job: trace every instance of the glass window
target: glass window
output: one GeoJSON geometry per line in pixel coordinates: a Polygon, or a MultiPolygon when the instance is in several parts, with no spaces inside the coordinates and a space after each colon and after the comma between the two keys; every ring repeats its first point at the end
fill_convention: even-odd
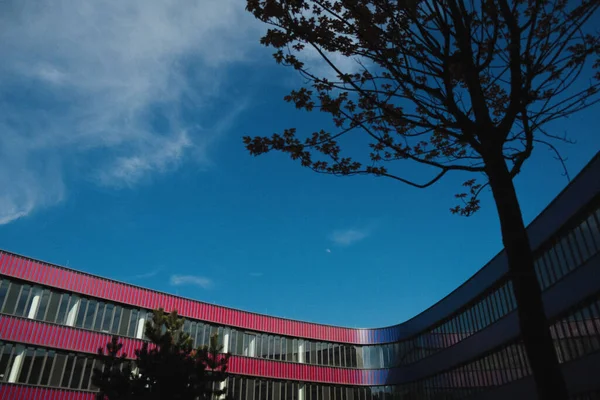
{"type": "Polygon", "coordinates": [[[591,225],[593,223],[593,217],[588,217],[588,219],[581,224],[581,228],[585,243],[591,256],[597,253],[599,247],[597,241],[596,243],[593,236],[592,229],[593,229],[591,225]]]}
{"type": "Polygon", "coordinates": [[[579,226],[575,228],[575,237],[583,259],[583,261],[587,260],[593,253],[591,245],[586,238],[583,231],[589,231],[586,221],[583,221],[579,226]]]}
{"type": "Polygon", "coordinates": [[[13,349],[13,345],[9,343],[5,343],[4,346],[0,346],[0,381],[1,381],[8,377],[9,372],[8,368],[10,364],[9,361],[11,360],[12,356],[13,349]]]}
{"type": "Polygon", "coordinates": [[[119,326],[121,321],[122,307],[120,306],[115,306],[114,313],[113,321],[111,327],[111,331],[113,334],[117,334],[119,330],[119,326]]]}
{"type": "Polygon", "coordinates": [[[541,256],[540,258],[534,260],[534,267],[536,274],[537,281],[538,281],[542,289],[546,288],[548,285],[546,277],[544,273],[544,269],[545,269],[541,263],[541,256]]]}
{"type": "MultiPolygon", "coordinates": [[[[547,288],[557,282],[561,278],[561,274],[557,273],[558,268],[553,263],[549,250],[545,250],[538,258],[543,261],[544,265],[546,266],[548,278],[547,288]]],[[[541,290],[544,290],[543,286],[541,290]]]]}
{"type": "Polygon", "coordinates": [[[243,355],[243,333],[238,331],[237,334],[236,355],[243,355]]]}
{"type": "Polygon", "coordinates": [[[557,281],[562,277],[564,273],[562,271],[559,259],[558,258],[556,252],[556,246],[552,246],[549,250],[548,248],[547,253],[549,261],[552,266],[554,279],[557,281]]]}
{"type": "Polygon", "coordinates": [[[232,329],[230,335],[230,343],[229,352],[233,354],[237,354],[237,331],[232,329]]]}
{"type": "Polygon", "coordinates": [[[73,370],[74,365],[75,357],[73,354],[69,354],[66,359],[65,367],[63,376],[62,378],[61,387],[69,387],[69,384],[70,380],[73,370]]]}
{"type": "Polygon", "coordinates": [[[83,327],[83,323],[84,321],[88,303],[88,300],[84,298],[81,298],[76,320],[75,326],[80,328],[83,327]]]}
{"type": "Polygon", "coordinates": [[[0,280],[0,310],[2,310],[4,301],[8,292],[9,287],[10,283],[8,280],[4,279],[5,280],[0,280]]]}
{"type": "MultiPolygon", "coordinates": [[[[128,332],[128,325],[130,321],[131,313],[131,309],[127,307],[123,309],[123,311],[121,321],[117,333],[122,336],[126,336],[128,332]]],[[[193,335],[191,339],[194,339],[193,335]]],[[[195,328],[195,323],[194,326],[195,328]]]]}
{"type": "Polygon", "coordinates": [[[292,339],[288,339],[286,342],[287,350],[287,355],[286,357],[287,361],[293,361],[293,355],[292,357],[293,351],[293,343],[292,339]]]}
{"type": "Polygon", "coordinates": [[[51,371],[53,366],[56,353],[52,350],[48,350],[45,363],[43,367],[43,372],[41,375],[41,379],[39,383],[41,385],[47,385],[49,380],[51,371]]]}
{"type": "Polygon", "coordinates": [[[32,348],[27,348],[24,353],[21,369],[17,381],[20,383],[26,383],[30,368],[32,364],[34,353],[34,349],[32,348]]]}
{"type": "Polygon", "coordinates": [[[340,346],[334,343],[333,348],[334,355],[333,360],[334,366],[338,366],[339,367],[341,365],[340,360],[340,346]]]}
{"type": "Polygon", "coordinates": [[[257,357],[264,358],[268,358],[268,354],[269,348],[268,344],[269,336],[265,334],[258,334],[256,339],[257,347],[257,357]]]}
{"type": "Polygon", "coordinates": [[[113,315],[114,310],[115,306],[113,304],[108,303],[106,306],[104,315],[103,319],[102,330],[104,332],[110,332],[113,315]]]}
{"type": "Polygon", "coordinates": [[[55,358],[54,367],[51,374],[49,386],[56,387],[60,387],[61,379],[63,371],[65,366],[67,356],[63,354],[56,354],[55,358]]]}
{"type": "Polygon", "coordinates": [[[281,343],[280,338],[279,336],[275,336],[273,343],[274,343],[273,351],[274,355],[273,356],[275,360],[279,360],[282,358],[280,357],[281,351],[281,343]]]}
{"type": "Polygon", "coordinates": [[[484,328],[488,326],[494,321],[493,316],[492,308],[490,304],[490,298],[488,294],[481,302],[481,306],[483,311],[484,319],[484,324],[483,326],[484,328]]]}
{"type": "Polygon", "coordinates": [[[67,317],[68,313],[68,308],[70,297],[68,294],[65,293],[61,295],[60,304],[58,311],[58,314],[56,319],[56,323],[61,324],[65,324],[66,322],[67,317]]]}
{"type": "Polygon", "coordinates": [[[254,400],[254,394],[255,390],[254,385],[255,382],[254,379],[248,378],[246,380],[246,395],[245,399],[250,400],[254,400]]]}
{"type": "Polygon", "coordinates": [[[362,349],[360,346],[354,346],[355,350],[356,358],[356,368],[364,368],[364,361],[362,349]]]}
{"type": "Polygon", "coordinates": [[[94,359],[88,357],[85,363],[85,367],[82,378],[81,385],[81,389],[84,390],[89,390],[90,386],[92,373],[94,366],[94,359]]]}
{"type": "Polygon", "coordinates": [[[17,305],[15,312],[15,315],[20,316],[24,316],[27,312],[29,307],[30,301],[30,297],[31,287],[28,285],[22,285],[22,286],[17,305]]]}
{"type": "Polygon", "coordinates": [[[47,322],[54,322],[56,319],[61,294],[57,293],[54,293],[50,292],[49,295],[50,295],[46,316],[45,314],[44,320],[47,322]]]}
{"type": "Polygon", "coordinates": [[[43,290],[42,294],[40,298],[40,301],[38,305],[38,309],[35,316],[35,319],[42,320],[43,320],[48,307],[50,292],[47,290],[43,290]]]}
{"type": "Polygon", "coordinates": [[[292,361],[294,362],[298,362],[298,343],[297,339],[293,339],[292,342],[292,361]]]}
{"type": "MultiPolygon", "coordinates": [[[[138,323],[138,317],[139,311],[136,309],[132,309],[131,312],[127,334],[127,336],[132,337],[136,337],[136,331],[138,323]]],[[[100,313],[99,312],[98,314],[97,321],[100,317],[100,313]]],[[[199,345],[198,341],[195,345],[199,345]]]]}
{"type": "Polygon", "coordinates": [[[598,223],[593,215],[590,215],[587,220],[588,225],[589,229],[589,242],[594,244],[589,247],[596,249],[592,251],[597,252],[600,250],[600,231],[598,223]]]}
{"type": "Polygon", "coordinates": [[[570,247],[569,242],[567,237],[563,237],[562,239],[561,237],[560,243],[566,262],[567,267],[569,271],[573,269],[576,265],[575,261],[573,257],[572,250],[570,247]]]}
{"type": "Polygon", "coordinates": [[[273,383],[271,399],[274,400],[283,400],[285,399],[281,397],[281,382],[276,381],[274,382],[273,383]]]}
{"type": "Polygon", "coordinates": [[[79,389],[80,383],[85,366],[86,358],[80,355],[76,357],[73,370],[71,381],[69,387],[72,389],[79,389]]]}
{"type": "Polygon", "coordinates": [[[511,311],[515,309],[516,309],[516,301],[514,297],[514,293],[512,280],[507,283],[506,290],[506,299],[508,303],[508,307],[511,311]]]}
{"type": "MultiPolygon", "coordinates": [[[[88,329],[92,329],[94,324],[94,320],[96,312],[97,306],[97,301],[93,300],[89,300],[87,309],[85,312],[85,317],[83,325],[84,328],[88,329]]],[[[83,303],[81,303],[82,305],[83,307],[83,303]]]]}
{"type": "Polygon", "coordinates": [[[37,385],[39,381],[45,359],[46,352],[41,349],[37,349],[35,352],[31,370],[28,381],[29,384],[37,385]]]}
{"type": "MultiPolygon", "coordinates": [[[[287,360],[286,353],[287,346],[286,345],[287,340],[285,337],[281,337],[281,358],[279,358],[283,361],[285,361],[287,360]]],[[[305,341],[305,347],[309,342],[310,341],[305,341]]],[[[308,357],[306,360],[307,364],[308,362],[308,357]]]]}
{"type": "Polygon", "coordinates": [[[2,312],[9,314],[13,314],[16,306],[19,295],[21,291],[22,285],[17,283],[11,282],[8,291],[4,304],[2,312]]]}

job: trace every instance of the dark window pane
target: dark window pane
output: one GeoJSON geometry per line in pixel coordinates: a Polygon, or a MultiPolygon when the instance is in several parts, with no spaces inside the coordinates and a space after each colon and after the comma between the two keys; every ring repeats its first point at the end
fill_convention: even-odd
{"type": "Polygon", "coordinates": [[[70,297],[69,295],[65,293],[66,294],[62,294],[59,308],[58,310],[58,314],[56,319],[56,323],[61,324],[65,324],[66,322],[70,297]]]}
{"type": "Polygon", "coordinates": [[[80,355],[76,357],[76,359],[75,364],[73,369],[72,378],[69,387],[72,389],[78,389],[80,384],[80,382],[85,365],[86,358],[80,355]]]}
{"type": "Polygon", "coordinates": [[[293,351],[293,341],[292,339],[288,339],[286,342],[287,349],[286,352],[287,353],[286,357],[287,361],[293,361],[293,355],[292,357],[293,351]]]}
{"type": "Polygon", "coordinates": [[[2,312],[9,314],[13,314],[22,285],[17,283],[11,282],[6,298],[2,312]]]}
{"type": "Polygon", "coordinates": [[[105,332],[109,332],[110,330],[113,314],[114,309],[114,305],[112,304],[107,304],[105,310],[104,316],[103,318],[102,331],[105,332]]]}
{"type": "MultiPolygon", "coordinates": [[[[286,351],[287,347],[286,343],[287,339],[285,337],[281,337],[281,359],[282,361],[286,361],[286,351]]],[[[308,344],[308,341],[305,341],[305,346],[307,342],[308,344]]],[[[306,361],[308,364],[308,357],[306,361]]]]}
{"type": "Polygon", "coordinates": [[[580,226],[575,228],[575,237],[583,259],[583,261],[587,260],[592,254],[591,249],[584,238],[583,229],[587,229],[587,223],[584,221],[580,226]]]}
{"type": "Polygon", "coordinates": [[[13,349],[13,345],[9,343],[5,343],[3,347],[0,348],[0,382],[6,380],[9,372],[7,367],[8,367],[11,356],[13,349]]]}
{"type": "Polygon", "coordinates": [[[598,225],[599,223],[594,216],[595,215],[590,215],[587,221],[589,226],[591,238],[593,240],[596,251],[600,250],[600,229],[598,225]]]}
{"type": "Polygon", "coordinates": [[[31,301],[30,297],[31,291],[31,287],[28,285],[23,285],[19,298],[15,312],[15,315],[20,316],[25,316],[29,308],[29,305],[31,301]]]}
{"type": "Polygon", "coordinates": [[[26,383],[28,374],[33,360],[34,350],[33,348],[28,348],[25,350],[21,369],[18,378],[18,382],[21,383],[26,383]]]}
{"type": "Polygon", "coordinates": [[[116,306],[114,312],[113,321],[111,329],[111,332],[115,334],[118,333],[118,330],[121,318],[122,307],[120,306],[116,306]]]}
{"type": "Polygon", "coordinates": [[[29,378],[27,383],[37,385],[39,381],[46,353],[47,352],[41,349],[37,349],[35,352],[34,358],[30,374],[29,373],[29,378]]]}
{"type": "Polygon", "coordinates": [[[84,298],[81,298],[77,314],[75,326],[78,327],[83,327],[83,324],[87,307],[88,303],[88,300],[84,298]]]}
{"type": "Polygon", "coordinates": [[[106,304],[102,302],[98,302],[97,310],[93,328],[93,330],[97,331],[101,331],[102,329],[102,323],[103,323],[106,304]]]}
{"type": "MultiPolygon", "coordinates": [[[[139,311],[136,309],[132,309],[131,312],[127,336],[134,337],[136,336],[136,330],[138,322],[137,323],[138,315],[139,311]]],[[[200,343],[196,342],[196,346],[200,345],[198,344],[200,343]]]]}
{"type": "MultiPolygon", "coordinates": [[[[124,308],[119,329],[118,334],[122,336],[126,336],[128,331],[128,325],[130,321],[131,313],[131,309],[129,308],[124,308]]],[[[191,339],[194,339],[193,335],[191,339]]],[[[195,328],[195,323],[194,326],[195,328]]]]}
{"type": "Polygon", "coordinates": [[[563,237],[560,242],[561,246],[566,262],[567,268],[568,270],[572,270],[576,265],[572,254],[572,250],[570,247],[567,237],[563,237]]]}
{"type": "Polygon", "coordinates": [[[91,358],[87,358],[84,370],[80,388],[83,390],[89,390],[92,373],[94,364],[94,360],[91,358]]]}
{"type": "Polygon", "coordinates": [[[88,304],[87,310],[85,313],[85,319],[83,327],[87,329],[92,329],[94,324],[94,318],[96,313],[97,305],[98,307],[97,301],[93,300],[90,300],[88,304]]]}
{"type": "Polygon", "coordinates": [[[0,282],[0,310],[2,310],[4,301],[8,292],[8,290],[10,282],[7,280],[3,280],[1,281],[0,282]]]}
{"type": "Polygon", "coordinates": [[[61,379],[64,369],[66,361],[66,355],[62,354],[56,354],[54,366],[50,379],[49,386],[54,387],[60,387],[61,379]]]}
{"type": "Polygon", "coordinates": [[[591,255],[595,254],[598,250],[598,245],[595,241],[593,235],[593,229],[597,229],[597,227],[593,228],[591,224],[594,224],[593,217],[588,217],[587,221],[583,222],[581,226],[583,235],[587,246],[589,250],[591,255]]]}
{"type": "Polygon", "coordinates": [[[68,387],[73,370],[74,364],[75,356],[71,354],[69,354],[66,361],[65,366],[64,373],[62,378],[61,387],[68,387]]]}
{"type": "Polygon", "coordinates": [[[43,367],[43,371],[41,375],[40,385],[48,385],[50,375],[53,365],[56,353],[52,350],[49,350],[46,359],[46,361],[43,367]]]}
{"type": "Polygon", "coordinates": [[[55,322],[57,315],[60,298],[61,294],[57,293],[50,293],[49,303],[48,305],[47,312],[45,316],[44,320],[48,322],[55,322]]]}
{"type": "Polygon", "coordinates": [[[276,336],[274,339],[273,357],[274,357],[275,360],[280,360],[281,346],[280,337],[276,336]]]}
{"type": "Polygon", "coordinates": [[[43,320],[47,309],[49,301],[50,293],[48,290],[43,290],[38,306],[38,309],[34,318],[39,320],[43,320]]]}

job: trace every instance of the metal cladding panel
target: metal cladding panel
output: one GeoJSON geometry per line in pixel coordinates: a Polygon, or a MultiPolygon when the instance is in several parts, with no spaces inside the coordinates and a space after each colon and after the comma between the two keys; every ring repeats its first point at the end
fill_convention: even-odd
{"type": "Polygon", "coordinates": [[[90,392],[74,391],[59,389],[55,389],[27,386],[16,384],[3,383],[0,387],[0,399],[5,400],[94,400],[95,393],[90,392]]]}
{"type": "MultiPolygon", "coordinates": [[[[239,328],[254,330],[283,335],[309,338],[313,339],[358,344],[375,344],[375,335],[369,336],[358,334],[355,329],[329,326],[301,322],[266,316],[195,301],[148,290],[112,281],[40,262],[5,252],[0,252],[0,273],[32,282],[51,286],[79,294],[88,295],[144,308],[151,309],[162,307],[169,312],[175,309],[183,316],[215,323],[235,326],[239,328]]],[[[378,335],[383,340],[388,335],[378,335]]]]}
{"type": "MultiPolygon", "coordinates": [[[[375,378],[372,371],[336,368],[284,362],[237,356],[231,356],[228,370],[234,374],[249,375],[294,380],[321,382],[335,384],[375,385],[390,383],[385,381],[386,374],[379,373],[375,378]]],[[[96,354],[99,348],[104,348],[111,339],[111,335],[75,328],[60,326],[18,317],[4,316],[0,320],[0,339],[9,341],[75,351],[83,353],[96,354]]],[[[120,342],[124,345],[119,354],[125,353],[129,357],[134,357],[134,350],[140,347],[143,341],[135,339],[121,337],[120,342]]]]}

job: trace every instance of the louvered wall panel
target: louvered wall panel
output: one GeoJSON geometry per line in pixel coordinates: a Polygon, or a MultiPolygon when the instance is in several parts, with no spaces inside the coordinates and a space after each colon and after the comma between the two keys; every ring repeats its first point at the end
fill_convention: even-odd
{"type": "Polygon", "coordinates": [[[0,387],[0,399],[5,400],[94,400],[95,394],[90,392],[75,391],[37,387],[33,387],[16,384],[11,384],[3,383],[0,387]]]}
{"type": "MultiPolygon", "coordinates": [[[[369,371],[353,369],[335,368],[284,362],[237,356],[231,356],[228,371],[234,374],[268,377],[268,378],[350,385],[377,385],[388,384],[386,371],[369,371]]],[[[111,335],[75,328],[49,324],[42,322],[24,318],[8,316],[1,316],[0,321],[0,340],[74,351],[83,353],[96,354],[99,348],[104,348],[111,339],[111,335]]],[[[119,354],[126,353],[128,357],[133,357],[135,349],[140,348],[143,341],[130,338],[121,337],[120,341],[123,345],[119,354]]]]}
{"type": "MultiPolygon", "coordinates": [[[[8,253],[2,252],[1,257],[0,272],[6,275],[78,293],[146,308],[153,308],[162,307],[169,311],[176,309],[184,316],[216,323],[277,334],[309,338],[320,340],[360,344],[375,343],[372,335],[369,342],[363,341],[354,329],[327,326],[288,320],[260,315],[213,305],[200,303],[178,297],[150,291],[50,265],[8,253]]],[[[379,342],[384,342],[389,335],[379,335],[379,342]]]]}

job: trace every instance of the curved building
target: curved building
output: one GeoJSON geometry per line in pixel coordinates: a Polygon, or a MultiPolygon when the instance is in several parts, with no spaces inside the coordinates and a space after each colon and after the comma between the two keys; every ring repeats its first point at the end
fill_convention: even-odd
{"type": "MultiPolygon", "coordinates": [[[[227,386],[231,398],[238,400],[304,400],[532,399],[536,398],[529,364],[519,337],[519,328],[505,254],[501,252],[470,279],[432,307],[402,324],[377,329],[354,329],[290,320],[217,306],[115,281],[3,251],[0,255],[0,399],[94,399],[94,388],[90,381],[96,350],[107,343],[112,335],[120,335],[126,354],[132,354],[144,338],[144,323],[150,311],[156,308],[175,309],[186,318],[185,327],[197,345],[206,344],[211,333],[218,333],[226,352],[231,353],[227,386]]],[[[597,398],[600,384],[600,156],[597,155],[568,186],[528,227],[547,313],[559,358],[573,398],[583,399],[597,398]]]]}

